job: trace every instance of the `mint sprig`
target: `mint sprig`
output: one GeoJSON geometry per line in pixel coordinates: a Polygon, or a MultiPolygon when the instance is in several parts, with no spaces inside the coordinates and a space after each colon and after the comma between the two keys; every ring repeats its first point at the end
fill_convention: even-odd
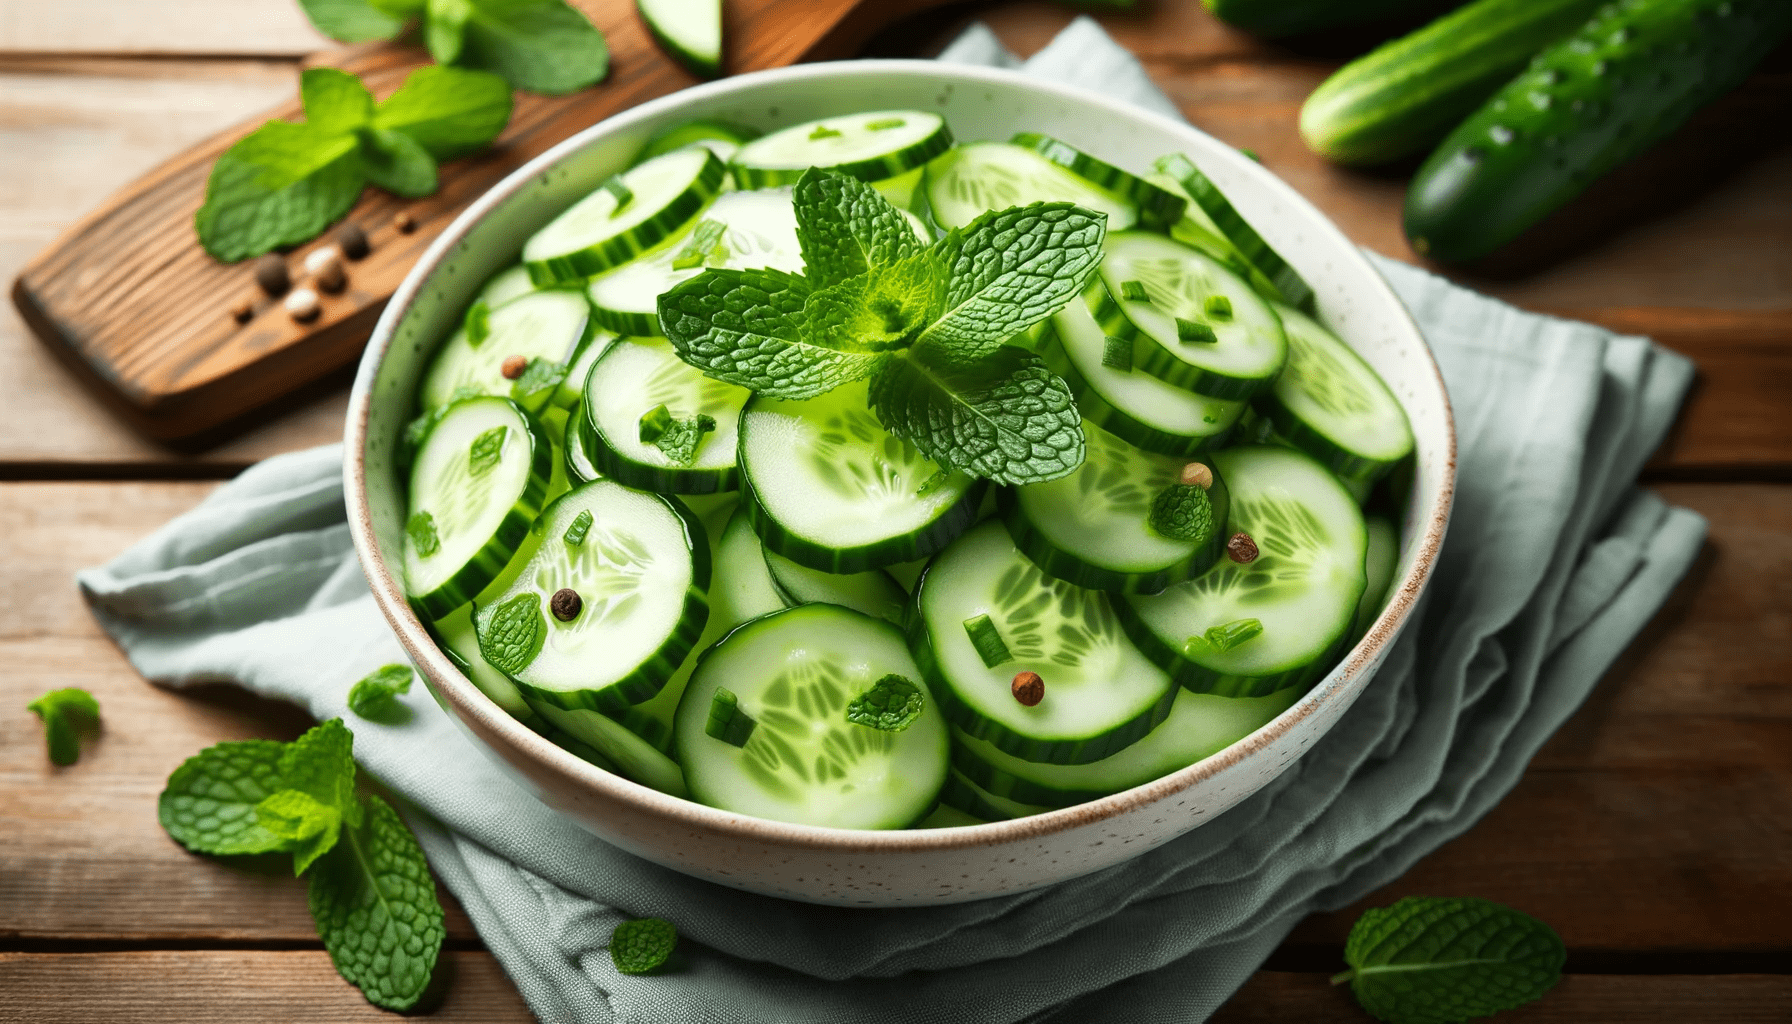
{"type": "Polygon", "coordinates": [[[75,764],[79,758],[81,732],[92,730],[99,723],[99,707],[95,698],[88,692],[79,688],[66,688],[48,692],[27,705],[27,709],[38,715],[44,724],[48,754],[52,763],[64,767],[75,764]]]}
{"type": "Polygon", "coordinates": [[[350,689],[346,699],[350,710],[360,717],[372,720],[388,720],[398,715],[400,706],[396,700],[397,696],[408,693],[414,678],[414,671],[409,664],[395,663],[382,666],[355,683],[350,689]]]}
{"type": "Polygon", "coordinates": [[[412,24],[420,21],[422,40],[437,63],[495,72],[517,89],[554,95],[577,91],[602,79],[607,72],[609,55],[603,34],[574,7],[560,0],[299,0],[314,27],[323,34],[344,43],[397,38],[412,24]]]}
{"type": "Polygon", "coordinates": [[[1082,464],[1085,447],[1080,416],[1068,386],[1021,345],[1021,337],[1077,296],[1100,264],[1106,216],[1061,201],[993,211],[928,246],[917,237],[906,216],[865,183],[811,167],[792,190],[806,275],[770,270],[711,269],[681,283],[659,297],[661,327],[682,359],[710,376],[771,397],[805,400],[867,377],[869,405],[887,431],[909,441],[944,470],[960,470],[1003,483],[1021,484],[1059,478],[1082,464]]]}
{"type": "Polygon", "coordinates": [[[340,976],[361,989],[370,1003],[390,1010],[405,1011],[417,1005],[431,979],[445,934],[444,916],[425,857],[413,834],[389,804],[378,796],[369,796],[364,825],[344,830],[340,841],[311,870],[308,901],[315,926],[340,976]]]}
{"type": "Polygon", "coordinates": [[[511,114],[511,94],[503,79],[480,72],[435,67],[415,71],[393,95],[378,105],[357,77],[331,68],[307,69],[299,82],[305,122],[269,121],[219,156],[208,179],[206,199],[193,221],[201,243],[214,258],[232,263],[311,239],[348,212],[369,182],[407,198],[429,194],[437,187],[436,160],[484,145],[500,132],[511,114]]]}
{"type": "Polygon", "coordinates": [[[1360,1005],[1375,1018],[1393,1024],[1451,1024],[1504,1011],[1541,998],[1558,982],[1566,954],[1561,938],[1548,925],[1516,910],[1482,899],[1407,897],[1389,907],[1367,910],[1351,929],[1344,955],[1350,969],[1332,978],[1334,984],[1349,983],[1360,1005]]]}

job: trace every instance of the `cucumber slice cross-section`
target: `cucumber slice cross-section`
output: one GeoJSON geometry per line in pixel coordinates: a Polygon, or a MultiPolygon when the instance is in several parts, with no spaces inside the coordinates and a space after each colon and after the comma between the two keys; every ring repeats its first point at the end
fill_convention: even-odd
{"type": "Polygon", "coordinates": [[[631,486],[663,493],[704,494],[734,490],[738,485],[736,440],[741,408],[752,395],[743,388],[705,376],[701,371],[682,361],[665,338],[627,338],[618,340],[594,363],[586,386],[585,417],[580,421],[584,454],[601,474],[631,486]],[[687,459],[682,448],[643,435],[643,419],[663,407],[666,416],[698,432],[687,459]],[[710,429],[688,426],[702,419],[710,429]]]}
{"type": "Polygon", "coordinates": [[[721,0],[636,0],[639,13],[661,48],[679,64],[699,77],[712,78],[720,73],[723,39],[721,0]]]}
{"type": "Polygon", "coordinates": [[[952,146],[952,137],[943,117],[933,113],[911,110],[886,110],[824,118],[785,128],[744,144],[734,157],[733,172],[741,187],[753,189],[794,183],[812,166],[873,183],[897,177],[923,165],[952,146]]]}
{"type": "Polygon", "coordinates": [[[688,223],[720,190],[727,172],[724,163],[705,147],[681,149],[649,160],[618,175],[551,221],[525,243],[521,257],[535,283],[542,286],[576,282],[610,269],[650,249],[688,223]]]}
{"type": "Polygon", "coordinates": [[[1182,186],[1182,190],[1205,215],[1205,220],[1210,223],[1254,266],[1270,281],[1283,301],[1298,308],[1311,309],[1314,301],[1313,290],[1295,269],[1264,240],[1212,181],[1182,153],[1172,153],[1158,159],[1154,166],[1182,186]]]}
{"type": "Polygon", "coordinates": [[[957,146],[928,164],[926,189],[933,216],[943,228],[963,227],[986,212],[1041,202],[1066,201],[1106,215],[1108,233],[1126,230],[1139,222],[1139,206],[1128,198],[1085,179],[1024,146],[998,142],[980,142],[957,146]]]}
{"type": "Polygon", "coordinates": [[[1105,190],[1123,196],[1139,208],[1140,223],[1145,227],[1162,229],[1182,218],[1187,201],[1183,196],[1106,162],[1051,136],[1030,132],[1023,132],[1013,136],[1012,143],[1034,151],[1059,166],[1105,190]]]}
{"type": "Polygon", "coordinates": [[[484,311],[473,331],[465,323],[453,333],[436,354],[422,382],[419,401],[425,413],[459,398],[475,394],[530,398],[538,408],[548,396],[518,396],[516,378],[505,376],[505,364],[515,356],[527,363],[536,360],[564,364],[572,360],[594,340],[598,332],[588,304],[578,292],[558,291],[532,291],[484,311]]]}

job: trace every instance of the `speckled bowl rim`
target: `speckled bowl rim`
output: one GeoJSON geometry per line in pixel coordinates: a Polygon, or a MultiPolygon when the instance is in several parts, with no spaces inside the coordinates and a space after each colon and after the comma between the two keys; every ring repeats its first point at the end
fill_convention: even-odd
{"type": "MultiPolygon", "coordinates": [[[[1410,617],[1435,565],[1453,505],[1456,459],[1455,421],[1440,371],[1416,324],[1380,273],[1323,213],[1274,174],[1227,146],[1215,155],[1252,175],[1311,221],[1308,227],[1336,243],[1382,287],[1416,337],[1442,397],[1446,440],[1443,477],[1435,509],[1423,524],[1423,536],[1414,562],[1369,630],[1343,663],[1290,708],[1248,737],[1182,770],[1099,800],[1009,821],[922,830],[870,831],[798,825],[727,812],[645,787],[576,757],[514,719],[467,680],[433,642],[379,553],[367,499],[365,450],[374,383],[401,322],[442,260],[485,214],[537,180],[551,166],[604,135],[700,99],[747,90],[768,82],[925,70],[936,77],[943,69],[938,62],[894,59],[829,62],[761,71],[693,87],[640,105],[593,125],[541,154],[492,187],[449,225],[411,269],[381,316],[360,362],[348,405],[345,438],[345,494],[352,537],[373,595],[407,652],[457,714],[470,717],[508,743],[512,752],[568,781],[717,837],[841,853],[919,853],[999,845],[1077,829],[1171,797],[1223,772],[1273,742],[1352,684],[1410,617]]],[[[1013,85],[1104,108],[1116,117],[1140,121],[1174,132],[1200,131],[1187,123],[1094,93],[1002,69],[951,64],[949,74],[965,82],[1013,85]]]]}

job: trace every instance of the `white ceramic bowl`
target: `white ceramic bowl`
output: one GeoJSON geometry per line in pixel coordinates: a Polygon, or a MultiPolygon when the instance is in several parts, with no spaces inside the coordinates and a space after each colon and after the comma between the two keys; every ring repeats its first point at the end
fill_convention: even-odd
{"type": "Polygon", "coordinates": [[[1439,551],[1451,504],[1455,435],[1441,377],[1418,330],[1387,284],[1348,240],[1293,189],[1230,147],[1182,123],[1089,93],[1009,72],[920,61],[857,61],[799,66],[729,78],[645,104],[572,136],[501,182],[454,221],[413,269],[380,319],[359,369],[348,412],[346,483],[353,538],[377,601],[436,696],[478,745],[541,799],[620,848],[689,874],[755,892],[820,903],[884,906],[950,903],[1033,888],[1111,866],[1188,832],[1258,790],[1315,743],[1353,703],[1410,617],[1439,551]],[[1010,822],[936,830],[865,832],[790,825],[725,812],[659,793],[588,764],[517,723],[466,680],[437,648],[403,599],[400,542],[405,503],[393,456],[429,358],[488,275],[514,262],[528,235],[615,172],[656,132],[694,117],[717,117],[767,128],[880,107],[940,110],[960,140],[1004,139],[1020,129],[1052,134],[1122,167],[1140,171],[1166,151],[1187,152],[1316,289],[1321,318],[1368,359],[1404,403],[1417,439],[1416,483],[1404,515],[1402,548],[1393,598],[1363,641],[1299,702],[1252,736],[1184,770],[1106,799],[1010,822]]]}

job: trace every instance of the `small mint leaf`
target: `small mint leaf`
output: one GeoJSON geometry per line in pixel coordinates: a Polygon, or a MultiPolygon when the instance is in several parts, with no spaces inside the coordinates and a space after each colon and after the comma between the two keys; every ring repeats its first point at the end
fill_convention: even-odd
{"type": "Polygon", "coordinates": [[[878,680],[867,690],[851,701],[846,708],[845,717],[849,722],[879,731],[896,732],[905,730],[917,720],[924,709],[925,699],[923,692],[912,680],[898,674],[888,674],[878,680]]]}
{"type": "Polygon", "coordinates": [[[1215,528],[1211,499],[1206,489],[1193,485],[1172,483],[1155,496],[1149,510],[1147,521],[1151,529],[1166,538],[1203,545],[1212,538],[1215,528]]]}
{"type": "Polygon", "coordinates": [[[516,90],[556,95],[578,91],[601,80],[608,71],[609,53],[603,35],[582,12],[560,0],[431,0],[426,36],[436,61],[493,72],[503,77],[516,90]],[[443,49],[454,49],[452,58],[438,53],[435,32],[439,9],[458,22],[444,31],[443,49]]]}
{"type": "Polygon", "coordinates": [[[529,360],[520,376],[511,383],[510,397],[531,412],[538,413],[566,379],[569,367],[565,363],[537,357],[529,360]]]}
{"type": "Polygon", "coordinates": [[[273,793],[256,806],[257,820],[264,829],[283,840],[294,856],[294,876],[301,875],[321,856],[334,846],[339,838],[343,817],[340,809],[322,803],[307,793],[288,789],[273,793]]]}
{"type": "Polygon", "coordinates": [[[300,82],[300,96],[306,124],[314,130],[332,135],[349,134],[368,124],[374,113],[375,105],[373,96],[355,75],[333,68],[320,67],[303,70],[300,82]]]}
{"type": "Polygon", "coordinates": [[[512,91],[502,77],[484,72],[428,64],[409,75],[397,91],[378,104],[371,122],[375,128],[398,132],[414,140],[437,161],[447,160],[486,146],[500,134],[509,121],[513,107],[512,91]]]}
{"type": "Polygon", "coordinates": [[[357,131],[358,153],[364,173],[372,184],[400,197],[416,198],[432,194],[439,184],[435,159],[417,142],[408,135],[393,130],[365,127],[357,131]]]}
{"type": "Polygon", "coordinates": [[[245,855],[275,852],[286,848],[286,841],[261,825],[256,806],[281,787],[280,761],[287,744],[261,739],[220,742],[187,759],[171,774],[157,802],[158,820],[171,837],[191,851],[219,855],[245,855]]]}
{"type": "Polygon", "coordinates": [[[337,809],[347,824],[359,824],[360,807],[355,797],[356,767],[352,755],[353,735],[340,718],[334,718],[321,723],[284,747],[279,764],[280,788],[295,790],[307,794],[320,803],[337,809]]]}
{"type": "Polygon", "coordinates": [[[365,825],[345,828],[340,839],[309,873],[309,907],[318,932],[340,976],[361,989],[369,1002],[386,1009],[402,1011],[414,1008],[430,982],[445,934],[444,916],[426,860],[416,838],[389,804],[375,795],[369,798],[365,825]]]}
{"type": "MultiPolygon", "coordinates": [[[[646,417],[642,420],[642,440],[655,445],[674,465],[689,466],[694,462],[697,449],[704,435],[716,429],[716,420],[705,413],[686,418],[672,418],[668,413],[663,423],[656,425],[651,438],[646,436],[648,429],[646,417]]],[[[656,411],[666,409],[662,404],[656,411]]]]}
{"type": "Polygon", "coordinates": [[[669,921],[656,918],[643,918],[622,923],[614,929],[609,946],[613,962],[619,972],[632,975],[647,974],[663,966],[671,956],[677,941],[677,931],[669,921]]]}
{"type": "Polygon", "coordinates": [[[66,766],[74,764],[79,758],[81,733],[95,728],[99,721],[99,707],[95,698],[85,690],[78,688],[66,688],[48,692],[27,705],[27,709],[38,715],[44,724],[49,758],[55,765],[66,766]]]}
{"type": "Polygon", "coordinates": [[[492,471],[501,461],[504,445],[509,429],[507,425],[499,425],[483,432],[474,439],[469,448],[469,474],[476,479],[492,471]]]}
{"type": "Polygon", "coordinates": [[[874,264],[868,272],[811,294],[804,308],[809,336],[815,344],[831,349],[850,352],[887,351],[907,346],[938,314],[944,302],[945,273],[930,253],[918,251],[892,265],[874,264]]]}
{"type": "Polygon", "coordinates": [[[514,675],[524,670],[538,655],[545,640],[545,623],[541,611],[539,594],[526,592],[517,595],[489,612],[480,612],[482,620],[477,635],[481,654],[488,663],[508,675],[514,675]]]}
{"type": "Polygon", "coordinates": [[[726,248],[723,239],[727,228],[722,222],[707,218],[701,220],[678,253],[673,257],[672,268],[676,270],[690,269],[702,266],[720,251],[721,259],[713,261],[717,266],[726,261],[726,248]]]}
{"type": "Polygon", "coordinates": [[[1389,907],[1366,910],[1350,931],[1344,956],[1351,968],[1333,980],[1338,984],[1348,980],[1361,1007],[1387,1024],[1451,1024],[1498,1013],[1541,998],[1558,982],[1566,951],[1560,938],[1548,925],[1516,910],[1482,899],[1407,897],[1389,907]]]}
{"type": "Polygon", "coordinates": [[[214,163],[207,184],[205,201],[193,219],[202,246],[218,261],[231,263],[313,238],[349,211],[360,195],[366,182],[354,134],[334,132],[322,127],[273,120],[234,144],[214,163]]]}
{"type": "Polygon", "coordinates": [[[362,718],[379,720],[391,717],[399,706],[395,699],[398,695],[408,693],[414,677],[413,669],[407,664],[394,663],[382,666],[355,683],[348,693],[347,702],[351,711],[362,718]]]}
{"type": "Polygon", "coordinates": [[[853,178],[812,168],[799,179],[791,194],[797,222],[797,235],[805,262],[806,275],[814,289],[824,289],[864,274],[874,266],[894,264],[923,248],[907,218],[872,186],[853,178]]]}
{"type": "Polygon", "coordinates": [[[594,517],[588,508],[580,511],[564,533],[563,540],[569,546],[577,547],[583,543],[594,522],[594,517]]]}
{"type": "Polygon", "coordinates": [[[323,35],[340,42],[355,43],[396,37],[404,26],[404,19],[382,9],[385,5],[371,3],[367,0],[299,0],[300,5],[313,26],[323,35]]]}
{"type": "Polygon", "coordinates": [[[440,548],[439,538],[433,517],[427,510],[420,510],[409,518],[406,525],[406,532],[419,556],[427,558],[438,552],[440,548]]]}
{"type": "Polygon", "coordinates": [[[642,414],[638,421],[638,440],[644,443],[652,443],[658,440],[670,426],[672,419],[668,406],[663,403],[642,414]]]}

